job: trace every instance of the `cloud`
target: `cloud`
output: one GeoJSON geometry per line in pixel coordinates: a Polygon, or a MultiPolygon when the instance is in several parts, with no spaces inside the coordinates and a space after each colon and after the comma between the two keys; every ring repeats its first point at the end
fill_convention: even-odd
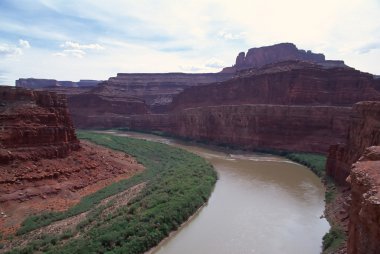
{"type": "Polygon", "coordinates": [[[224,62],[221,60],[216,58],[212,58],[210,59],[205,63],[205,67],[218,69],[221,68],[225,67],[226,66],[224,62]]]}
{"type": "Polygon", "coordinates": [[[60,52],[53,53],[53,56],[64,57],[70,56],[78,58],[83,58],[88,52],[89,51],[95,51],[104,50],[105,48],[99,44],[81,44],[76,42],[70,41],[65,41],[64,43],[60,44],[60,47],[64,49],[60,52]]]}
{"type": "Polygon", "coordinates": [[[13,45],[5,44],[0,44],[0,56],[14,56],[21,55],[22,53],[22,49],[17,47],[13,45]]]}
{"type": "Polygon", "coordinates": [[[368,53],[373,50],[380,49],[380,42],[371,42],[373,43],[366,44],[366,45],[361,47],[356,50],[359,54],[364,54],[368,53]]]}
{"type": "Polygon", "coordinates": [[[234,33],[224,31],[220,31],[217,36],[225,40],[241,40],[246,38],[247,34],[246,32],[234,33]]]}
{"type": "Polygon", "coordinates": [[[62,48],[63,48],[71,50],[88,50],[86,49],[95,50],[103,50],[104,48],[104,47],[98,44],[80,44],[76,42],[70,41],[65,41],[64,43],[59,46],[62,48]]]}
{"type": "Polygon", "coordinates": [[[19,42],[19,46],[22,48],[30,48],[31,47],[29,42],[26,40],[24,40],[20,39],[19,42]]]}
{"type": "Polygon", "coordinates": [[[78,58],[83,58],[86,54],[86,52],[82,50],[78,49],[66,49],[61,52],[53,53],[53,56],[64,57],[70,56],[78,58]]]}
{"type": "Polygon", "coordinates": [[[223,61],[214,57],[211,58],[204,62],[199,64],[187,65],[180,65],[179,68],[184,71],[187,72],[214,72],[218,71],[222,68],[226,66],[223,61]]]}

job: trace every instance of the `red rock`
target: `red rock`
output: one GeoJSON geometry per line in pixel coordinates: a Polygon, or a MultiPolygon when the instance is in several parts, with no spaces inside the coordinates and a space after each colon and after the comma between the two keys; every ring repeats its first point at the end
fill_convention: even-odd
{"type": "Polygon", "coordinates": [[[264,104],[291,105],[322,105],[351,106],[355,103],[366,100],[380,100],[380,92],[378,87],[379,81],[374,79],[373,75],[355,70],[351,68],[326,68],[320,65],[305,62],[293,61],[289,61],[266,66],[260,69],[249,70],[241,73],[235,78],[222,82],[209,84],[198,87],[191,87],[187,89],[174,98],[172,103],[169,108],[172,110],[180,110],[188,108],[221,105],[264,104]]]}
{"type": "MultiPolygon", "coordinates": [[[[349,125],[348,134],[346,138],[345,144],[333,145],[330,147],[326,167],[327,173],[338,183],[343,185],[347,183],[345,181],[350,173],[351,165],[359,159],[367,147],[375,145],[380,145],[380,101],[374,101],[372,102],[359,102],[353,106],[349,125]]],[[[368,158],[378,159],[378,153],[366,154],[368,158]]]]}
{"type": "Polygon", "coordinates": [[[162,131],[176,136],[220,144],[225,144],[248,149],[261,149],[265,148],[311,152],[326,153],[331,143],[340,141],[344,139],[350,108],[344,107],[312,106],[263,105],[236,105],[234,106],[220,106],[196,108],[165,114],[131,116],[126,123],[132,129],[149,131],[154,130],[162,131]]]}
{"type": "Polygon", "coordinates": [[[9,163],[12,159],[35,160],[41,158],[50,158],[65,157],[72,151],[79,149],[79,142],[75,134],[75,130],[68,112],[65,96],[60,96],[54,93],[34,91],[19,88],[7,87],[0,87],[0,97],[2,104],[0,108],[0,121],[1,125],[0,138],[0,163],[9,163]]]}
{"type": "Polygon", "coordinates": [[[365,150],[363,155],[358,162],[354,164],[350,172],[351,195],[352,199],[349,216],[350,216],[348,246],[348,253],[357,253],[374,254],[379,253],[380,249],[380,159],[380,146],[372,146],[365,150]]]}
{"type": "Polygon", "coordinates": [[[241,70],[255,68],[259,68],[266,65],[280,62],[292,60],[296,60],[307,61],[317,63],[329,67],[335,66],[336,67],[345,67],[344,61],[337,61],[325,60],[325,56],[321,54],[312,53],[311,51],[299,50],[294,44],[290,43],[280,43],[275,45],[249,49],[246,56],[244,52],[240,52],[236,59],[235,66],[224,68],[221,73],[234,73],[241,70]]]}

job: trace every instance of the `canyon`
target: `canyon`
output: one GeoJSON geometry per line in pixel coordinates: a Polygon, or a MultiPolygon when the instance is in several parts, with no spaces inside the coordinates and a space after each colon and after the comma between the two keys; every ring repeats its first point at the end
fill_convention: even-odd
{"type": "Polygon", "coordinates": [[[226,81],[208,84],[197,87],[191,87],[174,97],[166,113],[158,114],[130,115],[123,126],[136,130],[153,131],[161,131],[171,135],[219,144],[227,144],[246,149],[276,149],[294,151],[314,152],[326,154],[331,144],[344,142],[348,129],[352,104],[365,100],[380,100],[380,92],[378,88],[378,81],[370,74],[361,72],[347,67],[327,68],[314,63],[299,61],[288,61],[265,66],[259,69],[253,69],[226,81]]]}
{"type": "Polygon", "coordinates": [[[111,178],[128,177],[142,168],[132,158],[128,158],[129,167],[126,171],[111,158],[121,159],[124,155],[116,154],[104,161],[105,154],[111,151],[100,152],[89,144],[80,145],[73,128],[121,128],[149,132],[156,131],[167,135],[241,149],[272,152],[280,150],[318,153],[327,155],[326,171],[336,184],[347,190],[344,207],[338,207],[349,214],[347,253],[376,253],[380,248],[378,240],[380,236],[379,166],[380,156],[380,80],[377,76],[359,71],[345,65],[343,61],[326,60],[324,55],[298,49],[292,43],[282,43],[271,46],[251,49],[238,55],[234,66],[225,68],[219,73],[188,74],[182,73],[120,73],[94,86],[59,85],[55,80],[39,82],[19,80],[15,86],[33,88],[42,91],[4,88],[0,89],[1,103],[0,107],[1,131],[0,163],[6,168],[0,202],[26,201],[35,197],[42,198],[59,193],[75,193],[99,181],[111,178]],[[74,157],[80,167],[61,160],[74,157]],[[56,159],[63,167],[51,166],[49,159],[56,159]],[[54,94],[48,91],[56,91],[67,95],[67,102],[64,96],[54,94]],[[84,183],[74,182],[76,178],[83,178],[84,183]],[[48,170],[35,171],[41,165],[48,170]],[[46,185],[50,186],[46,191],[39,186],[46,185]],[[102,161],[90,162],[103,157],[102,161]],[[90,169],[91,174],[82,175],[90,169]],[[15,168],[24,169],[16,173],[15,168]],[[72,115],[73,123],[67,111],[72,115]]]}
{"type": "Polygon", "coordinates": [[[64,95],[58,95],[52,92],[27,90],[22,88],[6,87],[0,87],[0,118],[1,122],[0,141],[0,166],[1,170],[0,185],[0,232],[5,236],[16,232],[23,220],[32,214],[50,211],[65,210],[79,202],[82,197],[90,194],[116,181],[128,178],[143,169],[133,158],[123,153],[113,151],[84,142],[78,141],[67,106],[67,101],[64,95]]]}

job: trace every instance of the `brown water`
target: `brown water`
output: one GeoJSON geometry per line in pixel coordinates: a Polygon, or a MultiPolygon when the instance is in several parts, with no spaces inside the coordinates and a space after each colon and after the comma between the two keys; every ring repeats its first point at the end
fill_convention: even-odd
{"type": "Polygon", "coordinates": [[[207,204],[192,219],[173,235],[162,242],[152,253],[159,254],[223,254],[268,253],[273,254],[282,253],[301,254],[317,253],[321,252],[322,237],[329,229],[328,221],[319,217],[323,214],[324,206],[324,188],[319,179],[306,167],[276,156],[250,153],[228,153],[211,148],[177,141],[152,135],[127,132],[129,133],[113,133],[117,135],[123,135],[166,143],[184,149],[202,156],[212,163],[218,173],[219,179],[207,204]]]}

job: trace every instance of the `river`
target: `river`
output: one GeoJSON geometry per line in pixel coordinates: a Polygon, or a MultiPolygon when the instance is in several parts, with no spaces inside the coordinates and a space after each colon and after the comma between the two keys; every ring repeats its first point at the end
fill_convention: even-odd
{"type": "Polygon", "coordinates": [[[107,132],[116,135],[127,136],[161,142],[178,147],[197,154],[207,159],[214,167],[218,174],[219,179],[207,204],[194,216],[176,232],[162,242],[150,253],[159,254],[245,254],[249,253],[270,254],[284,253],[295,254],[316,254],[321,252],[323,235],[331,228],[325,218],[320,218],[324,209],[324,187],[319,178],[305,167],[278,156],[223,150],[216,148],[178,141],[173,139],[147,134],[128,132],[107,132]]]}

